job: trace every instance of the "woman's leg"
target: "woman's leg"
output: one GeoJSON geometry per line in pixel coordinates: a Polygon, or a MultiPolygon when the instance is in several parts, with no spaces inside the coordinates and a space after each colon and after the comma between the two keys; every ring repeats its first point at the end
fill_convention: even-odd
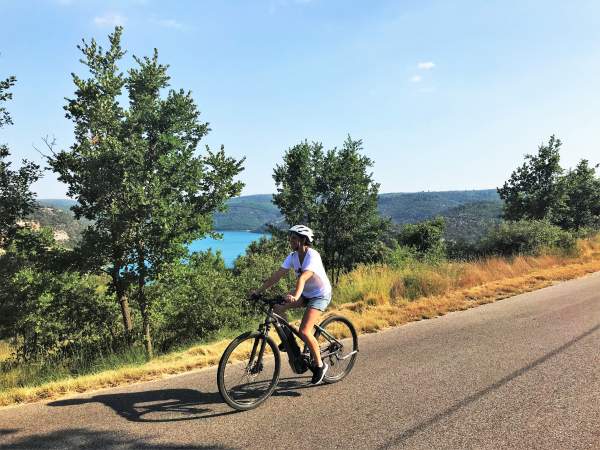
{"type": "Polygon", "coordinates": [[[274,305],[273,311],[277,314],[282,317],[286,320],[288,320],[286,311],[289,309],[298,308],[300,308],[304,306],[304,300],[302,299],[298,299],[297,301],[280,304],[278,304],[274,305]]]}
{"type": "Polygon", "coordinates": [[[303,340],[307,345],[311,353],[313,360],[319,368],[322,364],[318,343],[313,334],[313,329],[315,324],[322,314],[318,309],[308,307],[305,312],[300,326],[299,333],[303,340]]]}

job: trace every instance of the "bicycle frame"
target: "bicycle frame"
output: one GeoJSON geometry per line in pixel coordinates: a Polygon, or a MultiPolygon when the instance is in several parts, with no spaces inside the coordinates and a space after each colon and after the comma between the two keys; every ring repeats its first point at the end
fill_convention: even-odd
{"type": "MultiPolygon", "coordinates": [[[[309,358],[310,354],[306,355],[306,343],[304,351],[301,351],[293,336],[296,336],[303,341],[298,330],[284,318],[273,311],[273,304],[269,303],[269,308],[263,308],[267,316],[264,323],[259,326],[259,331],[264,337],[268,336],[271,326],[274,326],[278,335],[286,348],[290,365],[293,371],[298,374],[304,373],[308,368],[310,362],[309,358]]],[[[316,323],[314,328],[331,343],[335,343],[340,346],[342,346],[341,342],[316,323]]],[[[259,353],[257,361],[261,361],[264,353],[264,348],[266,340],[261,339],[262,344],[259,353]]],[[[335,353],[330,351],[328,345],[328,350],[324,353],[321,348],[321,357],[325,358],[335,353]]],[[[255,359],[257,341],[255,341],[251,355],[251,361],[255,359]]],[[[340,359],[345,359],[353,355],[356,352],[353,352],[340,359]]]]}

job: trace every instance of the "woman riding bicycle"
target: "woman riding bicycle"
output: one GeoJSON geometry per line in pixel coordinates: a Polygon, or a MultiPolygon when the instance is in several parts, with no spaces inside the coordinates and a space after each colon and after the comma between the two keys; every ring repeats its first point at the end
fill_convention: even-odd
{"type": "Polygon", "coordinates": [[[299,330],[299,334],[308,347],[315,365],[312,369],[313,375],[311,382],[315,384],[320,383],[328,369],[328,365],[322,361],[318,343],[312,333],[313,327],[330,302],[332,290],[330,282],[327,276],[319,253],[311,247],[314,239],[313,230],[303,225],[295,225],[289,229],[289,243],[293,252],[288,255],[281,267],[270,276],[254,294],[258,294],[270,288],[275,284],[293,268],[297,277],[295,290],[285,297],[286,303],[275,306],[274,312],[285,318],[287,309],[306,307],[299,330]]]}

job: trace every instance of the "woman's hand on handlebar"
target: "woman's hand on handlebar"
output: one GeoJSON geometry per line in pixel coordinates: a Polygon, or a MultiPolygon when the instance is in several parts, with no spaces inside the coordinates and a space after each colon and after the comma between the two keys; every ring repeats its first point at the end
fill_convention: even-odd
{"type": "Polygon", "coordinates": [[[287,293],[284,297],[285,302],[290,303],[298,300],[294,295],[287,293]]]}
{"type": "Polygon", "coordinates": [[[262,296],[262,293],[259,289],[251,291],[248,295],[248,299],[255,300],[256,300],[262,296]]]}

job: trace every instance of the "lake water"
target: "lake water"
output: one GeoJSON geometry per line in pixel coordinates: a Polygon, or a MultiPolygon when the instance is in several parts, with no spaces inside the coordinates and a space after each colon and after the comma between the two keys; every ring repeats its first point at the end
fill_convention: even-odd
{"type": "Polygon", "coordinates": [[[197,240],[192,242],[189,247],[189,251],[204,251],[210,248],[214,252],[220,250],[227,266],[232,267],[235,259],[239,256],[245,253],[246,248],[251,242],[259,240],[263,236],[267,236],[266,234],[247,232],[249,231],[222,231],[223,239],[219,240],[208,238],[197,240]]]}

